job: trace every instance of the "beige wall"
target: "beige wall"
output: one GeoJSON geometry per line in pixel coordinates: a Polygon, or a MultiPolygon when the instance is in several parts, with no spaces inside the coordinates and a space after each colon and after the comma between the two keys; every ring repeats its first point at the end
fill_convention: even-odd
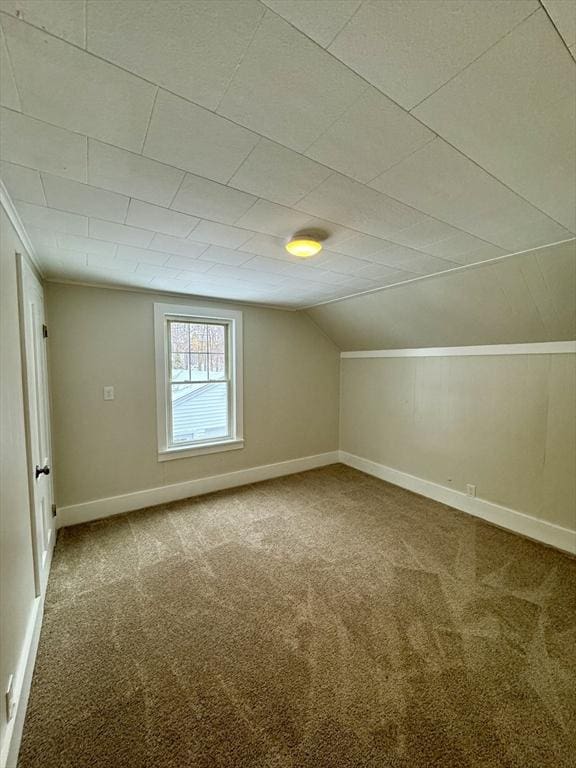
{"type": "Polygon", "coordinates": [[[479,497],[561,526],[576,529],[576,366],[575,355],[512,355],[481,357],[343,359],[341,373],[341,450],[463,492],[467,483],[476,485],[479,497]]]}
{"type": "Polygon", "coordinates": [[[335,450],[338,446],[338,423],[339,351],[305,314],[246,306],[241,308],[244,313],[244,399],[245,449],[158,463],[157,453],[153,318],[154,301],[208,305],[208,301],[197,301],[143,293],[49,283],[46,290],[53,408],[53,432],[57,505],[63,506],[335,450]],[[102,386],[115,386],[115,401],[103,402],[102,386]]]}
{"type": "Polygon", "coordinates": [[[15,252],[23,252],[23,247],[4,212],[0,206],[0,520],[0,691],[0,742],[3,746],[6,729],[5,692],[9,676],[17,670],[24,644],[25,633],[33,608],[35,597],[33,557],[27,475],[28,469],[25,442],[21,360],[19,331],[15,252]]]}

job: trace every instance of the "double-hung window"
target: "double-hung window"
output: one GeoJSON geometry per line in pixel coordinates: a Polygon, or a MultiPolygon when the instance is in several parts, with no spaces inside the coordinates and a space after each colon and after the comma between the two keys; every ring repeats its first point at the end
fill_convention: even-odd
{"type": "Polygon", "coordinates": [[[178,305],[154,304],[155,330],[158,441],[159,460],[164,460],[243,447],[242,420],[242,313],[237,311],[178,305]]]}

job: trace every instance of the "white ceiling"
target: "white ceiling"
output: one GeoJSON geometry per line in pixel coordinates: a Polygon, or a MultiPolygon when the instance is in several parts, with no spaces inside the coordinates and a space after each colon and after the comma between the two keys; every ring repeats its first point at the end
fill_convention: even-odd
{"type": "Polygon", "coordinates": [[[536,342],[569,341],[575,339],[576,319],[576,304],[574,300],[576,281],[576,255],[571,243],[561,243],[443,275],[315,307],[307,310],[311,317],[343,351],[504,344],[536,342]]]}
{"type": "Polygon", "coordinates": [[[573,238],[576,231],[576,64],[576,3],[568,0],[391,0],[1,0],[1,175],[48,278],[139,287],[297,307],[307,306],[573,238]],[[323,252],[304,262],[286,254],[282,243],[295,232],[313,226],[329,233],[323,252]]]}

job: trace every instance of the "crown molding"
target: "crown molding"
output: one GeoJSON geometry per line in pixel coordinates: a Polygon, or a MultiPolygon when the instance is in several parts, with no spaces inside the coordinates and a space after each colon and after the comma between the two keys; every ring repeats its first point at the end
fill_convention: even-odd
{"type": "Polygon", "coordinates": [[[32,262],[35,268],[42,277],[44,276],[35,248],[23,224],[19,214],[5,185],[0,177],[0,203],[4,209],[21,242],[29,258],[32,262]]]}

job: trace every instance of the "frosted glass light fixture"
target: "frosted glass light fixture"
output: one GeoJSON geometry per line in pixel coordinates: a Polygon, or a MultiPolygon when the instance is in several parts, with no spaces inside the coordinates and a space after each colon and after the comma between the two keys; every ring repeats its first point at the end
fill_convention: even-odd
{"type": "Polygon", "coordinates": [[[300,258],[308,258],[317,254],[322,250],[322,242],[326,237],[325,233],[308,232],[306,233],[299,233],[293,236],[285,245],[287,252],[300,258]]]}

